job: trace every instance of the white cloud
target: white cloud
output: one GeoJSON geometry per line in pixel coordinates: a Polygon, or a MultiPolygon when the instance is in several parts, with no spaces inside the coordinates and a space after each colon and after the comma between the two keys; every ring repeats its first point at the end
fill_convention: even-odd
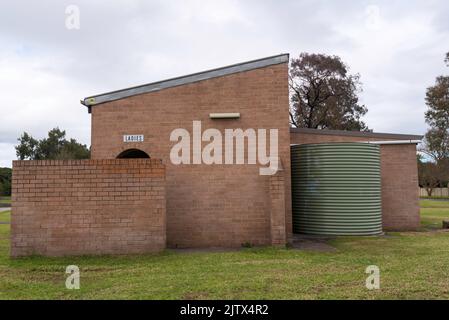
{"type": "Polygon", "coordinates": [[[68,133],[72,134],[85,143],[90,142],[88,129],[89,121],[86,112],[79,104],[79,98],[84,92],[78,87],[78,83],[73,81],[69,76],[63,76],[59,74],[55,74],[47,67],[52,65],[65,64],[48,57],[28,57],[24,59],[14,54],[6,54],[0,56],[0,86],[3,92],[2,99],[2,117],[0,131],[0,142],[8,144],[15,143],[18,137],[24,130],[38,137],[43,137],[49,129],[57,126],[68,129],[68,133]]]}
{"type": "Polygon", "coordinates": [[[0,167],[12,167],[12,160],[16,159],[16,155],[14,147],[14,144],[2,143],[0,141],[0,167]]]}
{"type": "Polygon", "coordinates": [[[192,0],[186,0],[188,1],[176,2],[168,2],[167,4],[174,15],[177,18],[184,22],[190,22],[195,20],[207,23],[216,24],[241,23],[248,23],[244,12],[240,6],[239,2],[234,0],[216,0],[212,1],[192,0]]]}

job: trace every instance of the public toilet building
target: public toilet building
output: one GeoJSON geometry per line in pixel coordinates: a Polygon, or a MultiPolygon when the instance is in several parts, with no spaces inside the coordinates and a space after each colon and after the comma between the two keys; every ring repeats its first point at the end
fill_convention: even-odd
{"type": "Polygon", "coordinates": [[[418,190],[416,143],[423,137],[411,135],[290,128],[289,120],[288,53],[89,97],[81,100],[91,117],[91,160],[13,161],[12,228],[11,256],[37,255],[121,254],[153,252],[167,248],[220,247],[238,247],[244,245],[284,245],[293,239],[291,145],[351,142],[375,144],[379,146],[381,220],[382,230],[413,230],[419,226],[418,190]],[[266,142],[266,155],[273,155],[274,140],[277,142],[277,154],[267,162],[260,161],[260,148],[255,159],[250,154],[261,143],[266,142]],[[212,160],[204,158],[212,141],[216,142],[212,160]],[[232,133],[247,133],[243,145],[232,133]],[[263,172],[275,162],[275,170],[263,172]],[[249,138],[254,138],[255,143],[250,147],[249,138]],[[184,149],[178,149],[182,141],[184,149]]]}

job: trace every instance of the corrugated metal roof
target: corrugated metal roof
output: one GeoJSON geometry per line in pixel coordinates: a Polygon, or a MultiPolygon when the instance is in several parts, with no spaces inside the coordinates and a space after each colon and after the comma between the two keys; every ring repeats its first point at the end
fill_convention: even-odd
{"type": "Polygon", "coordinates": [[[89,108],[95,105],[132,96],[156,91],[164,89],[187,84],[227,75],[251,70],[266,67],[272,65],[284,63],[288,63],[289,59],[289,54],[282,54],[268,57],[236,64],[214,69],[174,78],[119,90],[87,97],[80,101],[81,103],[89,108]]]}
{"type": "Polygon", "coordinates": [[[303,128],[290,128],[290,132],[293,133],[305,134],[328,135],[349,136],[371,138],[393,139],[400,140],[420,140],[424,137],[421,135],[402,134],[386,133],[372,132],[356,131],[334,130],[321,129],[303,128]]]}

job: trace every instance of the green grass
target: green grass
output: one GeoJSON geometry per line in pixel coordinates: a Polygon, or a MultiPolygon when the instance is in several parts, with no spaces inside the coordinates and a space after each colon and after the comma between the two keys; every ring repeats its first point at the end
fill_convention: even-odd
{"type": "Polygon", "coordinates": [[[0,203],[5,204],[11,204],[11,197],[0,197],[0,203]]]}
{"type": "MultiPolygon", "coordinates": [[[[73,257],[54,258],[34,257],[9,259],[9,225],[0,225],[0,299],[205,299],[449,299],[449,278],[447,272],[449,264],[449,232],[439,231],[427,231],[391,234],[381,237],[351,237],[339,238],[330,243],[338,248],[337,252],[316,252],[269,248],[247,248],[237,251],[216,253],[182,253],[168,250],[160,254],[131,256],[73,257]],[[79,266],[81,271],[81,290],[69,290],[65,288],[65,267],[72,264],[79,266]],[[369,291],[365,287],[365,267],[375,264],[381,269],[381,289],[369,291]]],[[[424,203],[423,219],[440,219],[449,214],[449,208],[442,207],[434,208],[434,204],[424,203]]]]}
{"type": "Polygon", "coordinates": [[[449,201],[439,201],[421,200],[420,202],[421,210],[420,208],[421,219],[421,223],[424,227],[429,228],[435,229],[437,228],[441,228],[443,220],[449,220],[449,201]]]}
{"type": "Polygon", "coordinates": [[[0,212],[0,222],[10,222],[10,211],[2,211],[4,212],[0,212]]]}
{"type": "Polygon", "coordinates": [[[449,210],[449,201],[440,201],[424,200],[420,200],[420,207],[423,208],[448,208],[449,210]]]}
{"type": "Polygon", "coordinates": [[[431,197],[427,196],[420,196],[421,199],[436,199],[449,200],[449,197],[447,196],[429,196],[431,197]]]}

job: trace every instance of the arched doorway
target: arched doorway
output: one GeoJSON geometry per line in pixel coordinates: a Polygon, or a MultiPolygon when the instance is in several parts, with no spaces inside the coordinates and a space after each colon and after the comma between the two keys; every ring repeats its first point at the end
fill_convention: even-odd
{"type": "Polygon", "coordinates": [[[117,157],[119,159],[139,158],[150,158],[150,156],[145,152],[141,150],[137,149],[127,149],[119,154],[117,157]]]}

